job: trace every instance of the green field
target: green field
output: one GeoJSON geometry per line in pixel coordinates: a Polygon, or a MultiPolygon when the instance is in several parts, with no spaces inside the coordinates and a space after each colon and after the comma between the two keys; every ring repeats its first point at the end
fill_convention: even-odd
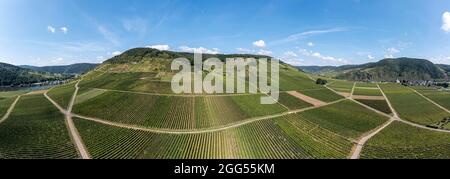
{"type": "Polygon", "coordinates": [[[135,158],[158,159],[226,159],[230,158],[237,159],[278,159],[301,158],[310,158],[312,157],[276,125],[273,121],[262,121],[237,128],[219,132],[198,134],[181,135],[159,134],[151,133],[107,126],[83,120],[75,119],[76,125],[89,151],[93,158],[135,158]]]}
{"type": "Polygon", "coordinates": [[[430,90],[418,90],[418,92],[419,92],[423,95],[437,103],[443,107],[449,110],[450,110],[450,91],[446,91],[430,90]]]}
{"type": "Polygon", "coordinates": [[[312,156],[313,158],[330,159],[336,158],[339,159],[347,158],[350,152],[353,145],[350,138],[343,137],[338,134],[326,129],[315,123],[305,119],[301,114],[297,114],[290,115],[278,118],[274,121],[300,146],[312,156]]]}
{"type": "Polygon", "coordinates": [[[16,98],[1,98],[0,101],[0,119],[5,115],[7,111],[10,107],[13,102],[14,102],[16,98]]]}
{"type": "Polygon", "coordinates": [[[12,91],[4,92],[0,92],[0,99],[3,98],[8,98],[15,97],[20,95],[25,94],[31,91],[29,90],[19,90],[17,91],[12,91]]]}
{"type": "Polygon", "coordinates": [[[389,126],[374,137],[368,141],[361,154],[361,158],[391,159],[450,159],[450,134],[447,133],[435,132],[428,130],[418,128],[404,124],[400,122],[394,122],[389,126]]]}
{"type": "Polygon", "coordinates": [[[382,94],[380,90],[378,89],[373,89],[359,88],[355,88],[354,94],[352,95],[368,96],[382,96],[382,94]]]}
{"type": "Polygon", "coordinates": [[[80,84],[80,87],[88,88],[92,88],[111,89],[116,90],[135,91],[139,92],[160,93],[172,93],[171,87],[171,83],[166,81],[162,81],[157,77],[155,73],[145,73],[109,73],[98,76],[92,76],[94,77],[84,79],[80,84]]]}
{"type": "Polygon", "coordinates": [[[315,84],[316,83],[307,76],[307,75],[297,71],[289,70],[280,70],[280,74],[279,79],[280,79],[279,84],[280,82],[280,91],[295,91],[309,89],[319,89],[323,88],[322,86],[315,84]]]}
{"type": "Polygon", "coordinates": [[[360,82],[356,84],[356,87],[373,88],[378,88],[377,83],[364,83],[360,82]]]}
{"type": "Polygon", "coordinates": [[[62,85],[55,87],[48,91],[48,96],[58,103],[60,106],[64,107],[68,107],[69,104],[75,90],[75,82],[72,83],[63,85],[62,85]]]}
{"type": "Polygon", "coordinates": [[[233,96],[231,97],[232,99],[248,116],[252,117],[256,117],[269,115],[286,112],[288,110],[279,104],[262,105],[261,102],[261,97],[266,96],[266,95],[261,94],[263,95],[251,95],[237,96],[233,96]]]}
{"type": "Polygon", "coordinates": [[[439,108],[419,95],[415,93],[412,89],[399,85],[395,84],[382,84],[381,87],[389,99],[392,104],[394,108],[399,114],[401,118],[409,121],[424,125],[434,125],[446,117],[450,117],[450,114],[439,108]]]}
{"type": "Polygon", "coordinates": [[[355,103],[348,100],[320,108],[308,111],[301,113],[302,118],[312,122],[317,123],[321,127],[328,130],[332,131],[338,134],[347,138],[357,139],[359,137],[363,134],[379,126],[388,120],[386,117],[378,115],[378,114],[355,103]]]}
{"type": "MultiPolygon", "coordinates": [[[[232,123],[249,118],[285,112],[288,111],[279,104],[267,105],[261,105],[259,100],[262,95],[224,96],[185,97],[148,95],[118,92],[113,92],[104,92],[92,98],[88,99],[76,104],[73,109],[75,113],[83,115],[121,123],[157,128],[178,129],[191,129],[206,128],[224,125],[232,123]]],[[[300,104],[295,104],[298,108],[300,104]]]]}
{"type": "Polygon", "coordinates": [[[93,158],[107,159],[110,158],[119,158],[172,159],[301,159],[324,158],[347,158],[352,147],[352,143],[346,139],[305,120],[300,119],[293,116],[287,118],[272,120],[260,121],[236,128],[218,132],[197,134],[182,134],[178,135],[168,134],[159,134],[107,126],[80,119],[75,119],[76,125],[89,151],[93,158]]]}
{"type": "Polygon", "coordinates": [[[325,88],[326,89],[314,90],[310,90],[298,91],[301,93],[308,96],[319,100],[325,102],[331,102],[339,100],[344,98],[342,96],[337,94],[330,90],[325,88]]]}
{"type": "Polygon", "coordinates": [[[0,139],[1,143],[0,148],[0,158],[31,159],[38,159],[42,158],[46,159],[73,158],[78,158],[78,155],[74,146],[72,143],[64,120],[64,116],[42,95],[34,95],[32,96],[24,96],[20,99],[10,117],[0,125],[0,139]]]}
{"type": "Polygon", "coordinates": [[[362,103],[364,104],[387,114],[392,114],[392,112],[388,104],[385,100],[372,100],[356,99],[357,101],[362,103]]]}
{"type": "Polygon", "coordinates": [[[338,80],[337,80],[333,82],[328,85],[327,86],[339,92],[351,93],[352,89],[354,85],[354,82],[338,80]]]}
{"type": "Polygon", "coordinates": [[[280,93],[279,99],[279,103],[280,103],[287,107],[291,110],[303,109],[304,108],[311,107],[312,105],[308,103],[286,93],[280,93]]]}

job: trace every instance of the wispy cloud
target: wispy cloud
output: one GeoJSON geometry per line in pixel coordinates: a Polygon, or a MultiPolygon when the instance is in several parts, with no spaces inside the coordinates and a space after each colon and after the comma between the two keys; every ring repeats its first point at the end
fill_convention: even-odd
{"type": "Polygon", "coordinates": [[[139,36],[142,36],[146,34],[148,27],[148,20],[145,19],[140,17],[135,17],[131,18],[125,19],[122,20],[122,24],[125,30],[126,30],[129,32],[133,32],[138,33],[139,36]]]}
{"type": "Polygon", "coordinates": [[[310,51],[305,49],[301,49],[300,48],[299,53],[304,56],[318,59],[323,61],[330,62],[334,64],[349,64],[349,61],[345,59],[324,55],[318,52],[310,51]]]}
{"type": "Polygon", "coordinates": [[[443,25],[442,26],[442,30],[443,30],[448,33],[450,32],[450,12],[445,12],[442,16],[443,25]]]}
{"type": "Polygon", "coordinates": [[[101,25],[100,25],[97,27],[99,32],[101,33],[103,37],[111,43],[116,46],[120,45],[120,43],[117,36],[112,32],[108,30],[105,26],[101,25]]]}
{"type": "Polygon", "coordinates": [[[277,45],[285,43],[294,42],[309,37],[318,35],[331,33],[348,31],[350,29],[343,27],[337,27],[339,28],[335,28],[320,30],[312,30],[293,34],[285,38],[277,40],[270,44],[274,45],[277,45]]]}

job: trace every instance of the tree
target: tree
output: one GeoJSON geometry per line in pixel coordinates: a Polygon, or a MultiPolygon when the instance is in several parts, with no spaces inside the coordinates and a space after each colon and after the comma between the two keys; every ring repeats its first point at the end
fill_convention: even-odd
{"type": "Polygon", "coordinates": [[[327,80],[326,80],[319,78],[316,80],[316,84],[321,85],[326,85],[327,84],[327,80]]]}

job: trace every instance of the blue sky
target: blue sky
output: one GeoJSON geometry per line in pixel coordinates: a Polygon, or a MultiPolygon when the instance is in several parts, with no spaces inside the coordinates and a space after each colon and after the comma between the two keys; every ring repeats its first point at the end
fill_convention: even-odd
{"type": "Polygon", "coordinates": [[[356,64],[375,61],[388,57],[413,57],[426,58],[438,63],[450,64],[450,1],[446,0],[245,0],[158,0],[44,0],[0,0],[0,61],[20,65],[26,64],[39,66],[48,65],[61,65],[82,62],[101,62],[130,48],[151,46],[176,51],[200,51],[212,53],[249,53],[270,55],[296,65],[333,65],[356,64]]]}

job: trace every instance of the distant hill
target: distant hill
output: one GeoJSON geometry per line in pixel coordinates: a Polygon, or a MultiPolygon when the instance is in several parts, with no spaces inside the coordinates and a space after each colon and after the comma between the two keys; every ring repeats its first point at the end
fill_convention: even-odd
{"type": "MultiPolygon", "coordinates": [[[[406,58],[398,58],[394,59],[385,59],[378,62],[359,65],[349,65],[337,67],[325,68],[316,68],[317,70],[312,73],[320,74],[341,79],[360,81],[394,81],[398,79],[401,80],[424,80],[443,79],[447,79],[446,68],[448,71],[448,66],[442,65],[436,65],[429,61],[424,59],[406,58]]],[[[298,67],[302,69],[304,67],[298,67]]],[[[310,69],[312,67],[307,67],[310,69]]]]}
{"type": "MultiPolygon", "coordinates": [[[[107,69],[114,72],[166,72],[171,71],[170,69],[172,60],[179,58],[185,58],[193,62],[194,60],[194,54],[192,53],[181,52],[165,51],[161,51],[156,49],[148,48],[135,48],[127,51],[121,54],[105,61],[99,68],[102,69],[107,69]]],[[[270,59],[273,57],[259,55],[241,54],[203,54],[203,60],[214,57],[224,61],[228,58],[256,58],[254,59],[265,58],[270,59]]],[[[280,62],[282,64],[286,63],[280,62]]]]}
{"type": "Polygon", "coordinates": [[[39,72],[28,69],[23,68],[9,64],[4,63],[0,63],[0,86],[14,86],[24,84],[28,84],[46,81],[51,80],[63,79],[64,77],[63,75],[44,72],[39,72]]]}
{"type": "Polygon", "coordinates": [[[324,73],[323,72],[335,70],[338,67],[332,66],[298,66],[299,69],[305,72],[312,73],[316,73],[320,72],[324,73]]]}
{"type": "Polygon", "coordinates": [[[67,65],[63,66],[49,66],[39,67],[26,65],[20,66],[20,67],[33,70],[35,71],[44,72],[54,73],[65,74],[81,74],[91,70],[98,66],[99,64],[82,63],[78,63],[78,64],[67,65]]]}

